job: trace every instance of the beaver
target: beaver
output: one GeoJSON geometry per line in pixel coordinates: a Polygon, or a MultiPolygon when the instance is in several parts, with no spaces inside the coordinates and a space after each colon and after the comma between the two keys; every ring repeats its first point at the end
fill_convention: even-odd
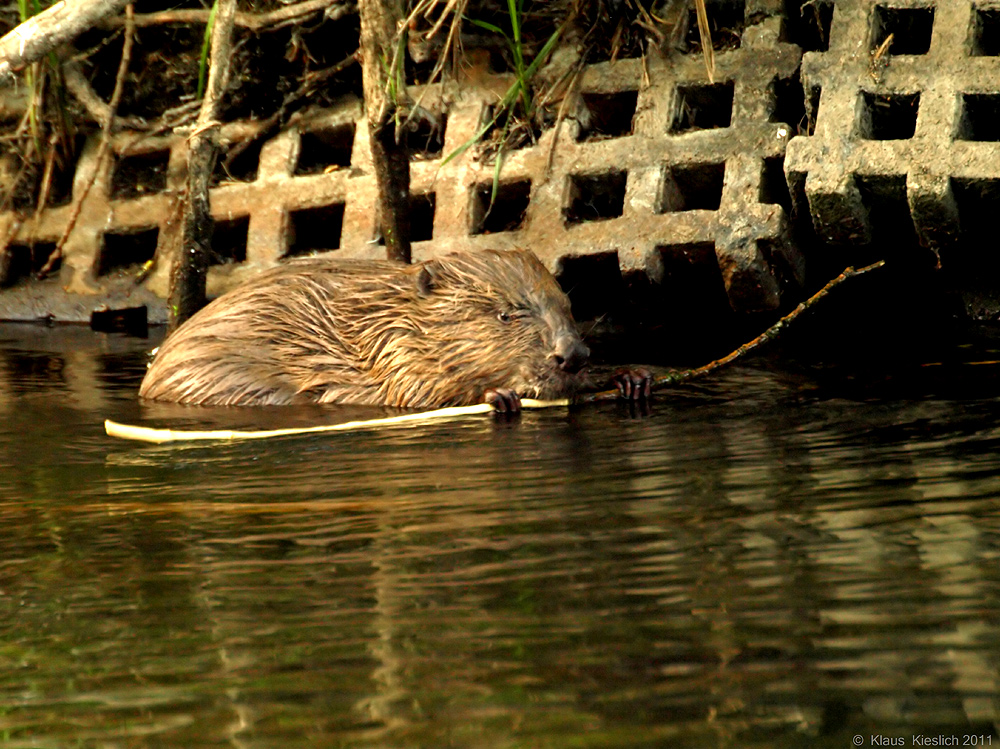
{"type": "MultiPolygon", "coordinates": [[[[415,264],[316,257],[290,261],[217,298],[179,327],[160,347],[139,389],[141,398],[201,405],[273,405],[305,402],[384,405],[396,407],[436,407],[491,402],[498,411],[518,411],[519,396],[551,399],[572,396],[586,381],[584,368],[591,353],[580,337],[567,296],[543,264],[528,250],[456,252],[415,264]]],[[[618,386],[631,397],[641,397],[642,387],[631,388],[628,377],[618,386]]]]}

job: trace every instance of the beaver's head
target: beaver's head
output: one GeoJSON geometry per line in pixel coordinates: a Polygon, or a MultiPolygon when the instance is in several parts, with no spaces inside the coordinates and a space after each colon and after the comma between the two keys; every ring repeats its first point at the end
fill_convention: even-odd
{"type": "Polygon", "coordinates": [[[386,362],[385,374],[395,365],[402,375],[394,382],[386,382],[388,401],[396,400],[391,391],[408,390],[415,384],[406,379],[421,371],[431,380],[419,384],[420,391],[429,388],[434,402],[479,402],[488,389],[511,388],[524,397],[551,398],[568,396],[579,387],[590,352],[580,337],[571,312],[569,299],[543,264],[529,251],[485,251],[449,254],[414,266],[416,290],[412,322],[416,329],[397,340],[400,350],[386,362]]]}

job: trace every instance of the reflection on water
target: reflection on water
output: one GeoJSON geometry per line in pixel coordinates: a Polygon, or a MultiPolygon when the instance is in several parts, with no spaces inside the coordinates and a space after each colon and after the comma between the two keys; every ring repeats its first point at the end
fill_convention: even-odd
{"type": "Polygon", "coordinates": [[[102,433],[103,418],[180,426],[277,426],[358,417],[357,410],[146,409],[134,401],[148,343],[70,331],[13,328],[0,328],[0,741],[3,746],[323,746],[395,747],[852,746],[852,736],[979,733],[993,738],[1000,711],[1000,513],[999,428],[991,365],[977,367],[974,391],[962,360],[939,368],[931,387],[908,387],[905,399],[818,384],[810,373],[747,365],[660,398],[644,419],[616,406],[528,414],[510,423],[479,417],[427,426],[239,444],[151,447],[111,440],[102,433]]]}

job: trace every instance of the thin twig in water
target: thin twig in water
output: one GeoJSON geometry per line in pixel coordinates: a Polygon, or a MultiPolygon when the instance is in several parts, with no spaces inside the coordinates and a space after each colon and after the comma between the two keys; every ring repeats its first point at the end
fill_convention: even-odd
{"type": "MultiPolygon", "coordinates": [[[[774,339],[790,324],[805,311],[813,306],[838,286],[847,280],[883,266],[885,261],[879,261],[873,264],[857,269],[849,267],[825,285],[808,299],[798,305],[794,310],[783,317],[763,333],[724,357],[697,368],[672,372],[656,377],[653,382],[653,388],[675,385],[704,376],[721,368],[744,356],[765,343],[774,339]]],[[[598,401],[616,400],[620,393],[615,389],[579,395],[575,400],[576,403],[586,403],[598,401]]]]}
{"type": "Polygon", "coordinates": [[[101,139],[95,159],[93,173],[81,190],[74,204],[65,228],[54,249],[37,275],[39,279],[44,279],[62,257],[63,249],[79,218],[84,203],[99,174],[110,147],[114,119],[124,86],[124,82],[130,61],[134,37],[133,15],[133,6],[130,2],[125,9],[125,29],[122,54],[111,98],[108,105],[106,120],[101,123],[103,128],[101,139]]]}

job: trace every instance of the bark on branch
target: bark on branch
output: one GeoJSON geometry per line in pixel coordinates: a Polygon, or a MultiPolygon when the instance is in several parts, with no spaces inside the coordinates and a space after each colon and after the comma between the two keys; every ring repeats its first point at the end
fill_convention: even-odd
{"type": "Polygon", "coordinates": [[[171,271],[168,305],[170,333],[206,303],[206,279],[210,256],[213,225],[209,200],[209,182],[217,153],[217,135],[222,98],[228,83],[236,0],[219,0],[211,41],[211,61],[205,94],[195,129],[188,141],[187,185],[185,189],[182,233],[171,271]]]}
{"type": "MultiPolygon", "coordinates": [[[[341,0],[300,0],[300,2],[271,11],[259,13],[237,11],[234,18],[234,25],[255,32],[259,32],[272,27],[276,28],[297,22],[314,13],[323,11],[326,18],[335,19],[355,10],[352,3],[341,0]]],[[[176,9],[135,15],[135,23],[138,28],[153,26],[176,24],[206,24],[211,10],[203,9],[176,9]]],[[[110,18],[103,23],[104,27],[115,27],[121,25],[120,19],[110,18]]]]}
{"type": "Polygon", "coordinates": [[[359,0],[364,96],[375,176],[379,194],[379,217],[388,259],[409,263],[411,255],[409,209],[409,161],[406,143],[397,139],[395,123],[399,98],[405,95],[405,78],[398,67],[402,62],[397,52],[403,20],[403,10],[401,0],[359,0]]]}
{"type": "Polygon", "coordinates": [[[128,4],[130,0],[61,0],[54,5],[25,21],[0,39],[0,82],[10,81],[14,72],[35,61],[94,26],[105,17],[117,13],[128,4]]]}

